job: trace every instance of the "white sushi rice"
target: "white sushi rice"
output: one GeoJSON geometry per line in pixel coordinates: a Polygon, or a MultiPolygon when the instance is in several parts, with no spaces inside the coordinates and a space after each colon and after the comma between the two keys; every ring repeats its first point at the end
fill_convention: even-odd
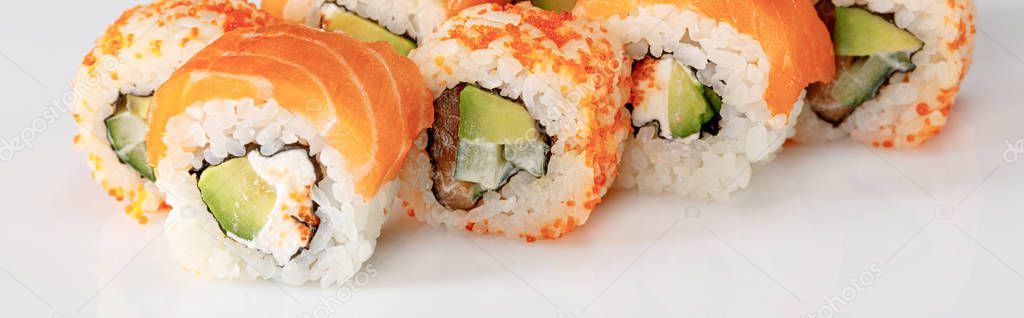
{"type": "MultiPolygon", "coordinates": [[[[477,206],[469,211],[447,209],[433,196],[432,161],[425,150],[427,139],[424,135],[409,154],[402,172],[401,208],[429,224],[529,240],[557,238],[575,226],[585,223],[593,207],[586,204],[604,195],[608,185],[597,185],[598,193],[592,193],[595,186],[595,169],[576,148],[599,125],[609,125],[606,121],[615,119],[590,116],[580,102],[611,103],[603,106],[614,117],[628,97],[625,86],[606,87],[602,82],[624,83],[629,73],[629,63],[621,49],[621,45],[593,23],[578,21],[570,22],[575,32],[585,35],[558,47],[549,40],[534,42],[543,48],[533,52],[547,56],[558,56],[577,61],[583,60],[597,48],[613,52],[612,60],[599,62],[595,68],[613,73],[613,79],[592,76],[582,83],[574,81],[572,72],[558,72],[547,62],[528,70],[509,50],[501,48],[512,39],[506,35],[492,41],[487,48],[474,50],[447,36],[457,26],[485,25],[502,29],[509,24],[516,25],[525,37],[543,38],[541,31],[532,25],[524,23],[520,15],[496,10],[492,7],[479,6],[465,10],[460,16],[442,25],[439,31],[427,37],[421,47],[410,54],[421,70],[435,96],[462,83],[473,83],[485,89],[494,90],[510,100],[520,99],[533,118],[541,124],[554,142],[546,175],[539,179],[521,171],[499,190],[486,192],[477,206]],[[587,45],[587,38],[594,41],[593,46],[587,45]],[[608,100],[597,101],[602,95],[608,100]]],[[[602,145],[613,150],[612,170],[621,157],[622,145],[629,129],[624,120],[620,125],[613,125],[614,131],[602,145]]]]}
{"type": "Polygon", "coordinates": [[[340,284],[355,274],[373,253],[381,226],[386,219],[385,208],[390,204],[398,189],[398,182],[387,183],[374,198],[364,198],[355,192],[354,183],[345,166],[345,158],[335,149],[330,147],[308,119],[290,113],[272,100],[264,104],[255,104],[250,98],[236,101],[212,101],[192,106],[168,121],[163,139],[168,147],[157,167],[158,185],[167,191],[167,202],[173,207],[165,226],[172,254],[184,267],[201,275],[219,279],[272,279],[295,285],[318,280],[322,286],[340,284]],[[308,247],[282,267],[277,266],[273,256],[249,247],[225,235],[202,199],[194,172],[207,165],[217,165],[226,159],[246,155],[246,145],[255,145],[265,157],[276,153],[287,145],[304,145],[324,176],[312,189],[311,198],[319,206],[314,213],[322,220],[308,247]]]}
{"type": "Polygon", "coordinates": [[[823,142],[851,136],[856,140],[879,147],[908,147],[918,145],[946,124],[948,118],[942,109],[951,103],[953,96],[948,96],[948,91],[955,95],[960,82],[970,63],[973,45],[973,33],[968,35],[966,44],[953,49],[948,45],[964,35],[956,24],[972,20],[973,0],[944,1],[924,0],[832,0],[837,7],[862,6],[876,13],[893,14],[896,26],[909,31],[925,43],[923,48],[911,57],[917,68],[909,73],[898,73],[891,78],[886,86],[881,89],[876,97],[862,104],[838,128],[821,119],[813,112],[809,111],[801,117],[795,140],[802,142],[823,142]],[[918,110],[921,104],[928,105],[925,112],[918,110]]]}
{"type": "Polygon", "coordinates": [[[652,5],[635,8],[628,16],[612,16],[605,23],[610,32],[619,36],[627,43],[627,51],[635,59],[642,59],[650,55],[656,58],[672,58],[694,69],[700,82],[714,89],[723,99],[719,134],[712,136],[668,139],[658,136],[657,128],[650,126],[640,128],[628,146],[617,185],[626,188],[638,188],[640,192],[647,194],[670,192],[682,196],[701,199],[719,199],[728,197],[733,191],[747,187],[754,167],[772,160],[785,141],[796,132],[793,127],[804,105],[801,97],[789,114],[771,114],[765,98],[771,65],[761,45],[750,36],[740,33],[728,23],[720,22],[689,10],[682,10],[670,5],[652,5]]]}
{"type": "MultiPolygon", "coordinates": [[[[76,74],[72,82],[72,88],[75,98],[72,108],[76,118],[78,133],[75,145],[88,152],[94,179],[115,196],[122,196],[130,204],[125,210],[138,218],[144,218],[141,213],[158,211],[163,202],[163,196],[153,183],[145,179],[130,166],[121,162],[109,142],[105,120],[115,112],[114,104],[121,94],[149,96],[178,68],[199,51],[224,33],[223,28],[228,16],[219,12],[199,10],[192,17],[188,14],[190,6],[178,6],[170,8],[145,7],[129,15],[117,29],[123,41],[130,38],[115,54],[107,54],[103,47],[108,44],[101,42],[89,53],[95,59],[92,65],[83,65],[76,74]]],[[[244,2],[224,1],[208,1],[212,3],[232,3],[237,6],[244,2]]]]}
{"type": "Polygon", "coordinates": [[[332,0],[326,1],[322,0],[296,1],[289,1],[289,8],[312,8],[311,12],[290,14],[286,12],[287,16],[305,16],[305,23],[310,26],[321,28],[324,21],[336,12],[349,12],[366,19],[372,20],[395,34],[407,36],[413,40],[418,41],[435,30],[447,17],[444,0],[332,0]]]}

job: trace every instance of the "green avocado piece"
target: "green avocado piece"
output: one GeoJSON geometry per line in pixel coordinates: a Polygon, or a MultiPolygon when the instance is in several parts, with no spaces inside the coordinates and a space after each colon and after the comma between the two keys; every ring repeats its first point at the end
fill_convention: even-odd
{"type": "Polygon", "coordinates": [[[545,10],[561,12],[566,12],[570,11],[574,8],[576,4],[576,0],[533,0],[531,1],[534,6],[545,10]]]}
{"type": "Polygon", "coordinates": [[[915,52],[923,47],[923,42],[908,31],[900,28],[882,17],[874,14],[864,8],[850,7],[837,7],[834,36],[836,54],[842,56],[869,56],[882,53],[907,52],[915,52]]]}
{"type": "Polygon", "coordinates": [[[831,94],[842,106],[857,106],[868,100],[874,98],[881,87],[895,72],[905,72],[913,69],[914,65],[910,60],[909,52],[874,55],[857,61],[850,67],[841,73],[833,84],[831,94]]]}
{"type": "Polygon", "coordinates": [[[406,55],[418,46],[412,41],[402,36],[392,33],[385,28],[372,21],[363,18],[351,13],[339,10],[331,15],[324,24],[324,29],[333,32],[341,32],[365,42],[373,42],[382,41],[387,43],[401,55],[406,55]]]}
{"type": "Polygon", "coordinates": [[[669,103],[668,107],[670,128],[673,138],[684,138],[701,131],[702,125],[713,118],[715,111],[711,103],[709,103],[705,95],[707,90],[704,85],[700,83],[692,72],[678,62],[672,61],[673,64],[669,84],[669,103]]]}
{"type": "Polygon", "coordinates": [[[115,103],[114,114],[105,120],[107,131],[107,138],[120,161],[130,166],[139,173],[142,177],[151,181],[155,180],[154,170],[147,162],[145,152],[146,152],[145,137],[147,127],[145,122],[151,98],[131,95],[122,95],[115,103]]]}
{"type": "Polygon", "coordinates": [[[525,108],[521,105],[475,86],[467,85],[460,95],[460,109],[459,140],[482,141],[497,144],[527,143],[542,140],[537,127],[536,122],[525,108]]]}
{"type": "Polygon", "coordinates": [[[276,202],[276,189],[262,179],[252,167],[249,159],[245,157],[240,157],[225,161],[219,165],[206,168],[199,177],[198,185],[202,198],[223,230],[245,240],[252,241],[267,222],[276,202]]]}

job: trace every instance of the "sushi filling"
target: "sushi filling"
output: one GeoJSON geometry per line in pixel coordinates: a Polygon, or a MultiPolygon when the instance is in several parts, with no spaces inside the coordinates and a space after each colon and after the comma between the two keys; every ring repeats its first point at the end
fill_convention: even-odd
{"type": "Polygon", "coordinates": [[[835,43],[837,77],[830,83],[816,83],[808,88],[807,99],[812,110],[823,120],[837,126],[843,123],[859,105],[875,98],[880,90],[886,86],[897,74],[910,72],[917,68],[910,58],[923,47],[923,43],[910,32],[895,25],[892,15],[881,15],[859,7],[836,7],[829,1],[820,1],[816,6],[820,17],[829,28],[835,43]]]}
{"type": "Polygon", "coordinates": [[[659,137],[666,139],[681,139],[693,137],[700,138],[702,134],[715,135],[720,131],[719,123],[721,119],[720,112],[723,99],[710,87],[703,85],[697,78],[693,69],[668,56],[661,58],[648,57],[634,64],[634,88],[631,98],[632,124],[637,128],[652,125],[657,129],[659,137]]]}
{"type": "Polygon", "coordinates": [[[559,12],[567,12],[572,11],[576,4],[577,0],[532,0],[531,3],[534,6],[546,10],[554,11],[559,12]]]}
{"type": "Polygon", "coordinates": [[[483,194],[489,191],[499,191],[511,177],[519,173],[527,173],[538,179],[546,174],[550,153],[550,142],[542,128],[522,104],[504,98],[496,93],[469,84],[462,84],[444,91],[435,101],[435,123],[430,135],[428,150],[435,167],[433,177],[433,192],[440,203],[450,209],[469,210],[477,206],[483,194]]]}
{"type": "Polygon", "coordinates": [[[318,178],[314,165],[305,149],[288,149],[269,156],[264,156],[257,150],[250,150],[247,155],[228,159],[217,165],[208,167],[199,172],[198,186],[203,200],[225,234],[241,244],[272,256],[278,266],[284,266],[304,249],[308,248],[320,220],[314,213],[316,207],[311,198],[311,191],[318,178]]]}
{"type": "Polygon", "coordinates": [[[377,22],[359,16],[334,3],[327,3],[323,5],[321,13],[321,28],[327,31],[343,33],[364,42],[375,42],[382,41],[390,45],[395,51],[404,56],[417,47],[416,42],[405,34],[396,34],[390,31],[377,22]]]}
{"type": "Polygon", "coordinates": [[[114,104],[114,113],[105,120],[108,141],[121,162],[130,166],[144,178],[151,181],[155,181],[154,168],[147,163],[146,154],[145,135],[147,130],[146,118],[149,107],[151,96],[138,96],[121,94],[114,104]]]}

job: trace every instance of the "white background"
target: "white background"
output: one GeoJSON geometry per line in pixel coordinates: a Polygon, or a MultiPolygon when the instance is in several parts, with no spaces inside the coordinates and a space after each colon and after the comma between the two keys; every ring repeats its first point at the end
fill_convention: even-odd
{"type": "Polygon", "coordinates": [[[800,317],[813,312],[850,317],[973,317],[1018,314],[1024,294],[1024,148],[1017,161],[1003,159],[1008,145],[1024,139],[1024,37],[1020,36],[1024,6],[1018,1],[979,0],[976,61],[951,116],[952,122],[942,136],[912,151],[878,151],[847,141],[825,146],[791,146],[771,165],[757,172],[749,189],[724,202],[707,205],[665,197],[641,197],[621,192],[612,194],[585,226],[560,241],[530,244],[437,230],[400,217],[387,225],[369,271],[345,288],[291,287],[265,282],[206,281],[182,270],[168,257],[159,217],[140,227],[90,179],[84,154],[72,149],[73,123],[68,112],[51,122],[43,114],[70,89],[67,84],[85,52],[119,12],[138,1],[3,1],[0,5],[0,74],[4,100],[0,117],[0,138],[10,140],[27,132],[31,145],[0,165],[0,317],[146,317],[249,316],[254,317],[339,316],[457,316],[608,317],[662,315],[697,317],[800,317]],[[824,298],[847,297],[831,304],[824,298]],[[862,275],[868,283],[850,283],[862,275]]]}

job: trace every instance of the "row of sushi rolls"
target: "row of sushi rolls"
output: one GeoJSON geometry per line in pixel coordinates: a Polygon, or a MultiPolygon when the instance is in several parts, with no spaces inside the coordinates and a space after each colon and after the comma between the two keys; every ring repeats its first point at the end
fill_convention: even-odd
{"type": "Polygon", "coordinates": [[[785,145],[850,138],[879,149],[904,149],[920,145],[942,131],[971,60],[975,32],[972,0],[264,0],[258,6],[243,0],[159,0],[124,11],[87,52],[73,81],[77,147],[86,153],[94,180],[125,206],[124,212],[145,225],[152,216],[162,221],[171,256],[187,270],[214,279],[268,279],[296,285],[316,282],[324,286],[343,284],[371,258],[383,224],[389,218],[410,217],[433,226],[530,242],[558,239],[584,224],[610,188],[715,202],[747,187],[755,170],[771,161],[785,145]]]}

